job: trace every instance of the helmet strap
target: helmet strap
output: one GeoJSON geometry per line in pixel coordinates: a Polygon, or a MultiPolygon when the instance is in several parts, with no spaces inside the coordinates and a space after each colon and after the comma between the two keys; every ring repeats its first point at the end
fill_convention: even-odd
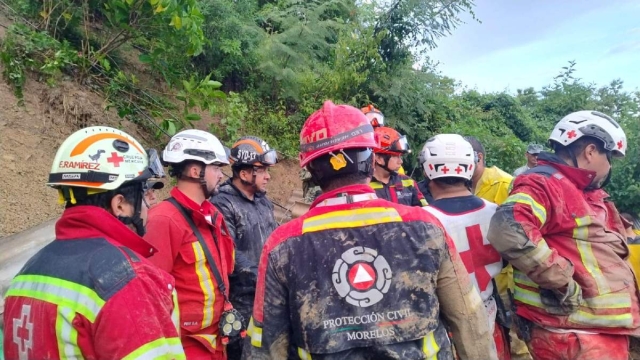
{"type": "Polygon", "coordinates": [[[134,208],[134,212],[133,216],[124,216],[118,215],[117,217],[119,221],[126,225],[133,225],[136,231],[139,236],[145,236],[146,230],[141,217],[141,209],[144,199],[144,193],[142,189],[142,184],[135,186],[140,186],[140,191],[136,192],[135,203],[134,208]]]}
{"type": "Polygon", "coordinates": [[[375,165],[385,170],[391,174],[389,175],[393,175],[396,174],[396,171],[392,171],[388,166],[391,156],[387,154],[379,154],[382,158],[384,160],[384,164],[382,165],[380,165],[376,160],[375,165]]]}

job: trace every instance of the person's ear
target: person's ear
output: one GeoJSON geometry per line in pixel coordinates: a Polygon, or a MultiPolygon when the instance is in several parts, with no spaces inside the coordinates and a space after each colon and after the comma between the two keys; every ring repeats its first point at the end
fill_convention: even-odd
{"type": "Polygon", "coordinates": [[[121,194],[117,194],[111,199],[110,206],[110,210],[113,215],[117,217],[118,216],[126,216],[126,207],[127,203],[123,195],[121,194]]]}

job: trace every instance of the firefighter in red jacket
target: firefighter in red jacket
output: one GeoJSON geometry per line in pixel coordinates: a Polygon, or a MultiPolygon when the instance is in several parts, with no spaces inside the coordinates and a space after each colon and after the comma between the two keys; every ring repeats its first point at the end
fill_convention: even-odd
{"type": "Polygon", "coordinates": [[[106,127],[89,127],[76,132],[66,139],[57,151],[47,184],[59,190],[60,203],[66,203],[66,208],[56,225],[56,239],[32,257],[13,280],[7,294],[4,318],[4,350],[6,359],[64,359],[68,358],[109,359],[185,359],[178,335],[177,319],[173,318],[175,290],[173,278],[146,260],[157,250],[142,239],[147,210],[144,200],[144,182],[153,175],[164,175],[156,154],[150,161],[147,153],[137,141],[122,131],[106,127]]]}
{"type": "Polygon", "coordinates": [[[411,206],[426,206],[427,202],[418,187],[415,181],[409,177],[398,172],[403,163],[402,156],[406,154],[410,153],[409,145],[406,136],[400,134],[395,130],[389,127],[379,126],[374,130],[380,144],[374,148],[375,156],[375,166],[372,180],[370,185],[375,191],[378,197],[400,204],[411,206]]]}
{"type": "Polygon", "coordinates": [[[227,301],[229,285],[228,278],[234,268],[234,245],[225,227],[222,214],[208,200],[216,190],[223,176],[221,168],[229,163],[224,147],[216,137],[205,131],[190,129],[181,132],[172,137],[162,154],[162,160],[170,166],[170,175],[177,179],[177,184],[171,191],[171,201],[163,201],[149,211],[148,231],[145,238],[160,250],[149,260],[175,277],[180,314],[181,339],[188,359],[225,359],[226,355],[219,327],[222,314],[230,308],[227,301]],[[188,214],[202,239],[202,243],[188,220],[183,214],[188,214]],[[218,282],[216,271],[221,278],[218,282]]]}
{"type": "Polygon", "coordinates": [[[300,163],[306,167],[323,191],[305,215],[277,228],[267,241],[261,256],[253,317],[249,327],[250,341],[246,341],[243,356],[248,359],[432,359],[452,359],[451,349],[441,315],[451,324],[456,348],[464,359],[495,359],[496,354],[488,327],[486,313],[480,310],[482,302],[450,240],[437,220],[425,211],[379,199],[368,185],[373,171],[373,149],[377,146],[373,129],[366,117],[356,108],[327,101],[320,110],[312,114],[304,124],[301,133],[300,163]]]}
{"type": "Polygon", "coordinates": [[[629,255],[624,228],[617,210],[602,187],[607,183],[611,172],[611,157],[624,157],[627,146],[626,136],[617,122],[607,115],[594,111],[579,111],[568,115],[559,121],[548,138],[555,154],[542,152],[538,158],[538,166],[527,171],[515,179],[512,192],[493,217],[488,237],[496,249],[514,266],[515,301],[519,331],[528,345],[534,359],[628,359],[629,336],[640,336],[640,311],[637,285],[631,268],[625,260],[629,255]]]}

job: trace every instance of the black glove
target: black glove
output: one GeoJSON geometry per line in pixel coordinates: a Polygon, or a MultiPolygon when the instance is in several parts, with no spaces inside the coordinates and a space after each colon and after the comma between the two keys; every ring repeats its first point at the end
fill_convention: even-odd
{"type": "Polygon", "coordinates": [[[551,314],[562,315],[568,315],[577,311],[582,301],[582,293],[580,285],[572,279],[567,285],[566,291],[563,292],[557,289],[553,290],[541,288],[540,293],[542,302],[545,306],[545,310],[551,314]]]}

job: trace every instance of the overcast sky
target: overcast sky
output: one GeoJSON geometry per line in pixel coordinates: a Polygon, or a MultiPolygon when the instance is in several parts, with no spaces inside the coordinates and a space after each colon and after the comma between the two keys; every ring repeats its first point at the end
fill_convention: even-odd
{"type": "Polygon", "coordinates": [[[441,62],[439,69],[443,74],[459,80],[467,87],[489,92],[507,90],[511,92],[531,86],[537,88],[552,83],[553,79],[570,60],[577,61],[575,76],[600,85],[604,85],[617,78],[624,80],[626,90],[640,89],[640,0],[475,0],[475,13],[481,24],[467,16],[464,23],[448,37],[440,40],[438,48],[430,52],[431,59],[441,62]]]}

